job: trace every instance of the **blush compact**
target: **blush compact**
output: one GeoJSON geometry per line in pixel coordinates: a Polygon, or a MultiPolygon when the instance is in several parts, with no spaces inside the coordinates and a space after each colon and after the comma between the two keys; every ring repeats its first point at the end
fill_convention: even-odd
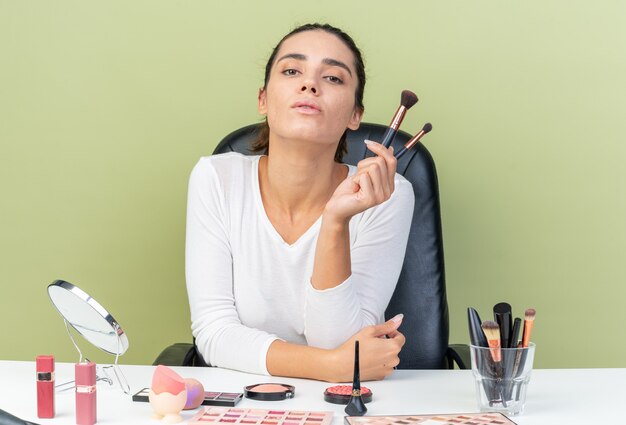
{"type": "Polygon", "coordinates": [[[261,383],[259,384],[251,385],[244,387],[244,394],[246,398],[262,401],[278,401],[293,398],[295,394],[295,387],[291,385],[276,383],[261,383]]]}
{"type": "MultiPolygon", "coordinates": [[[[349,401],[352,394],[353,389],[351,385],[339,385],[335,386],[329,387],[324,391],[324,400],[330,403],[337,404],[341,404],[346,405],[349,401]]],[[[365,404],[371,402],[373,393],[369,388],[365,387],[361,387],[361,396],[365,404]]]]}

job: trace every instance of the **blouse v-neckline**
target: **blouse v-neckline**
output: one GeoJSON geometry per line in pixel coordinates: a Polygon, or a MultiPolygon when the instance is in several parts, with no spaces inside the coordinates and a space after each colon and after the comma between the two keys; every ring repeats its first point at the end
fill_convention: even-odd
{"type": "MultiPolygon", "coordinates": [[[[286,247],[290,248],[294,248],[315,236],[319,233],[319,229],[321,225],[322,218],[322,214],[292,243],[287,243],[274,226],[271,221],[264,206],[261,194],[259,174],[259,167],[261,156],[257,156],[252,175],[252,185],[254,192],[255,202],[262,220],[268,231],[276,240],[286,247]]],[[[354,174],[351,166],[346,165],[348,168],[348,175],[354,174]]]]}

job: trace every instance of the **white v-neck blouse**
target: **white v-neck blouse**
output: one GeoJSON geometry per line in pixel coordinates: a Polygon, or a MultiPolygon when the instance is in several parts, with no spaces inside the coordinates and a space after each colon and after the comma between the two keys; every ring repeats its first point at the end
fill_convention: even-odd
{"type": "MultiPolygon", "coordinates": [[[[403,262],[414,204],[412,185],[400,175],[396,175],[394,192],[388,201],[353,217],[349,223],[352,275],[335,288],[319,291],[310,285],[316,244],[321,222],[321,217],[293,244],[286,243],[275,229],[266,214],[261,197],[258,178],[259,156],[245,156],[235,152],[201,158],[191,173],[188,198],[186,244],[186,278],[191,314],[191,327],[196,343],[206,362],[211,365],[267,375],[266,356],[270,344],[277,339],[324,348],[336,348],[364,327],[382,322],[385,309],[393,292],[403,262]]],[[[356,172],[356,167],[348,165],[350,176],[356,172]]]]}

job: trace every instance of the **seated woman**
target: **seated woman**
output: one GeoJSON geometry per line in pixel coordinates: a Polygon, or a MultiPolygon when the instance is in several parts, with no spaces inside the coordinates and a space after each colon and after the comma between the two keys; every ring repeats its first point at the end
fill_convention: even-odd
{"type": "Polygon", "coordinates": [[[397,329],[402,319],[401,315],[383,324],[385,310],[395,288],[404,257],[414,203],[412,185],[397,173],[393,150],[374,142],[364,141],[374,156],[360,161],[357,167],[342,164],[346,130],[358,128],[362,116],[365,73],[361,54],[350,36],[330,25],[308,24],[289,32],[274,49],[267,64],[264,84],[258,95],[258,111],[267,118],[254,148],[262,155],[252,156],[230,153],[201,158],[190,176],[188,200],[186,247],[186,275],[193,334],[202,357],[211,365],[255,373],[308,378],[341,383],[352,379],[355,340],[359,340],[362,380],[384,379],[399,362],[398,354],[406,339],[397,329]]]}

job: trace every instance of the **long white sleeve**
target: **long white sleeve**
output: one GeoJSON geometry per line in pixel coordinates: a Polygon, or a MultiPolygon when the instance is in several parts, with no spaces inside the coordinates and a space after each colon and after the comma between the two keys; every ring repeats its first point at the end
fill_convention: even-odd
{"type": "Polygon", "coordinates": [[[351,256],[352,275],[336,287],[320,291],[307,284],[305,316],[305,333],[308,344],[322,348],[336,348],[365,326],[384,322],[384,312],[392,295],[402,267],[414,206],[414,197],[412,185],[405,179],[397,174],[395,181],[395,190],[390,199],[382,204],[354,217],[350,222],[351,256]]]}
{"type": "Polygon", "coordinates": [[[191,312],[192,332],[205,361],[211,365],[257,373],[267,374],[265,355],[271,343],[276,337],[263,331],[245,326],[241,323],[236,308],[233,290],[233,271],[231,245],[229,239],[229,223],[226,203],[220,181],[214,169],[201,160],[192,172],[189,182],[186,245],[186,279],[191,312]]]}
{"type": "MultiPolygon", "coordinates": [[[[414,198],[411,185],[401,176],[396,177],[396,189],[390,200],[352,218],[349,224],[352,262],[352,275],[336,288],[318,292],[310,284],[315,250],[321,219],[314,224],[292,245],[285,243],[273,227],[264,210],[258,184],[258,157],[230,153],[200,159],[190,176],[187,215],[186,273],[193,334],[204,359],[212,365],[267,375],[266,358],[268,347],[277,337],[290,342],[329,348],[338,346],[364,326],[381,322],[401,268],[412,214],[414,198]]],[[[355,173],[355,167],[350,167],[350,173],[355,173]]]]}

